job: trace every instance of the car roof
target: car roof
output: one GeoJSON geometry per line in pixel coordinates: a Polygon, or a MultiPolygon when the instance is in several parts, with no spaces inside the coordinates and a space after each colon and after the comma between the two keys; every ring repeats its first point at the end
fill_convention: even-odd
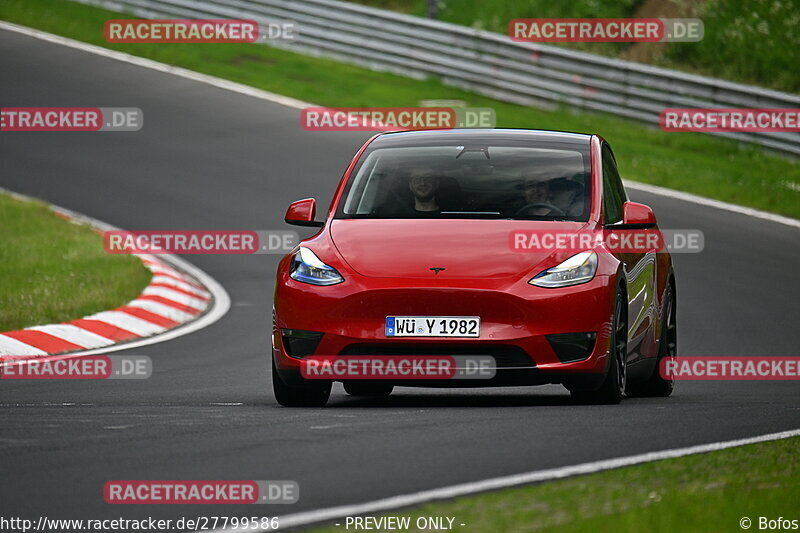
{"type": "Polygon", "coordinates": [[[383,133],[376,137],[372,144],[385,144],[428,143],[437,144],[443,142],[477,142],[496,143],[505,140],[513,141],[528,140],[542,142],[551,142],[588,145],[591,138],[591,134],[558,131],[502,128],[504,129],[460,129],[407,131],[383,133]]]}

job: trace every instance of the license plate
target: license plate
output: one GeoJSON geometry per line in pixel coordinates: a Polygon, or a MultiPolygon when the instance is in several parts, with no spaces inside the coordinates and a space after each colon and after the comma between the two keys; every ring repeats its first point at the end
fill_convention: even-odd
{"type": "Polygon", "coordinates": [[[480,317],[436,316],[388,316],[386,320],[386,337],[480,337],[480,317]]]}

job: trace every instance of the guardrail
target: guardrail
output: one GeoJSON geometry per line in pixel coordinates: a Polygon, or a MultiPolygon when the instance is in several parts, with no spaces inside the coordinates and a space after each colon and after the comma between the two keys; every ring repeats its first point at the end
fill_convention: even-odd
{"type": "MultiPolygon", "coordinates": [[[[526,105],[546,108],[561,104],[573,107],[605,112],[656,125],[660,111],[666,107],[689,108],[701,107],[774,108],[800,108],[800,96],[536,43],[516,43],[504,35],[334,0],[74,0],[83,3],[129,13],[142,18],[248,18],[263,23],[289,20],[297,22],[298,34],[294,40],[271,40],[269,45],[309,54],[329,57],[374,69],[419,78],[431,75],[439,76],[445,83],[501,100],[526,105]]],[[[789,154],[800,155],[800,132],[714,132],[715,135],[752,143],[789,154]]]]}

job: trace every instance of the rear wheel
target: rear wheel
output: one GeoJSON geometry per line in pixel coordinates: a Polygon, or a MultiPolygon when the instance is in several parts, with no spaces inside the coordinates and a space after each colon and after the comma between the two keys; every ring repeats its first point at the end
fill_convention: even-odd
{"type": "Polygon", "coordinates": [[[287,407],[323,407],[327,402],[330,395],[332,384],[331,382],[317,382],[303,379],[304,383],[294,384],[289,384],[283,381],[279,375],[273,357],[272,362],[272,377],[273,389],[276,399],[280,405],[287,407]]]}
{"type": "Polygon", "coordinates": [[[605,378],[602,384],[598,389],[589,391],[581,390],[571,390],[572,398],[580,403],[599,404],[620,404],[626,387],[627,367],[627,316],[624,295],[620,292],[616,296],[614,316],[612,326],[612,335],[609,352],[609,367],[605,378]]]}
{"type": "Polygon", "coordinates": [[[345,381],[343,384],[344,389],[349,395],[359,397],[388,397],[393,390],[393,385],[388,383],[365,381],[345,381]]]}
{"type": "Polygon", "coordinates": [[[638,397],[669,397],[674,389],[674,380],[661,377],[660,368],[663,360],[677,357],[676,299],[672,286],[668,284],[664,302],[664,311],[662,318],[661,338],[659,344],[659,353],[653,373],[649,379],[643,382],[629,384],[626,395],[638,397]]]}

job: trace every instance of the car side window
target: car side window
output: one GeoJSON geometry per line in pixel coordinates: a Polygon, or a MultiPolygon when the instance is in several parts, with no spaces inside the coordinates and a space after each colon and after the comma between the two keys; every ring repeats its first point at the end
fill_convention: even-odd
{"type": "Polygon", "coordinates": [[[627,201],[627,196],[622,183],[613,154],[607,144],[603,144],[602,149],[603,189],[603,203],[604,223],[611,224],[622,221],[623,216],[623,203],[627,201]]]}

